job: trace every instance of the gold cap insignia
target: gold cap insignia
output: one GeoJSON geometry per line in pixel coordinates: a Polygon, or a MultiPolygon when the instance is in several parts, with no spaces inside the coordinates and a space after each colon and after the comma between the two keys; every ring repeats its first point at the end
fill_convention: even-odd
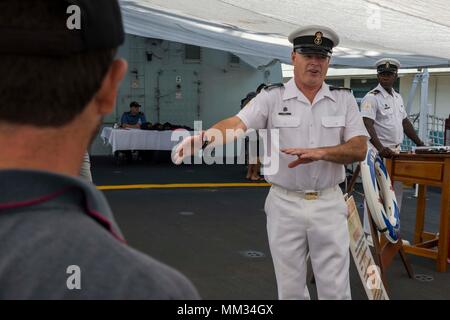
{"type": "Polygon", "coordinates": [[[322,43],[322,41],[323,33],[319,31],[315,33],[315,37],[314,42],[316,45],[321,45],[322,43]]]}

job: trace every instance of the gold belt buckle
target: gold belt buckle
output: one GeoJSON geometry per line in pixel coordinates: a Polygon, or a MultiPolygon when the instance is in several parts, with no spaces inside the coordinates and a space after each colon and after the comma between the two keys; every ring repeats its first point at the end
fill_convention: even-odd
{"type": "Polygon", "coordinates": [[[305,192],[305,200],[317,200],[319,197],[319,193],[317,192],[305,192]]]}

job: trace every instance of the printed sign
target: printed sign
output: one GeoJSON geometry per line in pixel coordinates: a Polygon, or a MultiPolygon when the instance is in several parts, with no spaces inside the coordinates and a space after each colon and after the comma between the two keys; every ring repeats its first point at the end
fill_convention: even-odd
{"type": "Polygon", "coordinates": [[[348,208],[348,225],[350,240],[350,249],[361,280],[362,282],[369,300],[389,300],[389,298],[382,282],[380,269],[376,264],[366,240],[363,228],[360,220],[355,202],[353,197],[350,197],[346,200],[348,208]]]}

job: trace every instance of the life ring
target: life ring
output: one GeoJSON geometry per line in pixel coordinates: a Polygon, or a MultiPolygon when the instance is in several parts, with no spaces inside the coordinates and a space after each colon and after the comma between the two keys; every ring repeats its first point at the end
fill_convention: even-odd
{"type": "Polygon", "coordinates": [[[368,208],[379,232],[384,234],[390,242],[394,243],[398,242],[400,227],[399,210],[392,183],[382,159],[373,149],[368,148],[365,160],[361,164],[361,174],[365,197],[368,208]]]}

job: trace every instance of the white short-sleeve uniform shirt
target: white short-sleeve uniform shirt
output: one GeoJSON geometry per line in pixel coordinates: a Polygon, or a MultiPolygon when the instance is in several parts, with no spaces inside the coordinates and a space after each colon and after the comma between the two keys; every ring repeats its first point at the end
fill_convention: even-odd
{"type": "MultiPolygon", "coordinates": [[[[265,89],[257,96],[243,109],[237,115],[249,129],[278,129],[280,138],[279,148],[314,148],[339,145],[357,136],[368,136],[355,99],[350,90],[341,88],[332,91],[325,82],[317,94],[312,104],[296,86],[293,78],[282,87],[265,89]]],[[[326,161],[318,161],[308,164],[302,164],[294,168],[288,168],[288,164],[298,158],[295,156],[287,155],[277,150],[272,148],[271,152],[278,152],[280,159],[279,171],[272,175],[266,175],[266,179],[270,182],[290,190],[320,190],[335,186],[345,180],[344,165],[326,161]]]]}
{"type": "Polygon", "coordinates": [[[374,120],[374,128],[380,141],[384,145],[382,146],[390,147],[401,144],[404,138],[404,134],[402,122],[407,116],[402,97],[394,90],[392,90],[393,95],[391,95],[379,84],[376,88],[367,93],[361,102],[361,116],[374,120]]]}

